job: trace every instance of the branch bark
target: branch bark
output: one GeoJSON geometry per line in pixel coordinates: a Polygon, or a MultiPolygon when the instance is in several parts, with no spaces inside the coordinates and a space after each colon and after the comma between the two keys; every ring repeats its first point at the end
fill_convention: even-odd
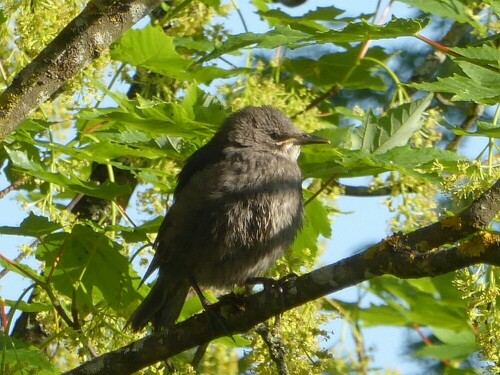
{"type": "Polygon", "coordinates": [[[0,141],[4,140],[6,136],[16,128],[20,123],[24,119],[42,103],[48,99],[57,96],[58,92],[62,85],[74,76],[128,29],[161,3],[161,0],[124,0],[118,1],[110,0],[102,1],[92,0],[80,14],[68,24],[48,46],[28,65],[19,73],[12,83],[0,96],[0,141]]]}
{"type": "Polygon", "coordinates": [[[482,263],[500,266],[500,235],[484,231],[500,209],[500,181],[497,181],[493,186],[479,197],[465,210],[459,214],[405,235],[395,234],[362,252],[299,277],[282,279],[280,288],[265,291],[244,297],[231,295],[223,298],[213,307],[225,322],[225,327],[215,320],[212,313],[204,312],[177,324],[167,331],[143,338],[124,347],[96,358],[67,373],[67,375],[94,374],[128,374],[196,346],[205,344],[217,338],[230,334],[244,333],[256,325],[284,312],[321,297],[382,275],[393,275],[400,278],[419,278],[436,276],[476,264],[482,263]],[[446,249],[429,251],[443,245],[452,243],[462,239],[461,245],[446,249]],[[429,235],[429,241],[422,240],[429,235]]]}

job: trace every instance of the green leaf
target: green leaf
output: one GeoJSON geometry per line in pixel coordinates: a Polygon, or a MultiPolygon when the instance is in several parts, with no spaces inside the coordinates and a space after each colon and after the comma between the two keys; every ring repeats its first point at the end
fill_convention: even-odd
{"type": "MultiPolygon", "coordinates": [[[[465,48],[458,48],[460,47],[451,48],[451,50],[465,57],[470,59],[484,62],[486,64],[493,64],[498,65],[500,60],[500,50],[489,45],[484,45],[480,46],[472,46],[465,48]]],[[[457,60],[460,58],[454,58],[457,60]]]]}
{"type": "MultiPolygon", "coordinates": [[[[330,238],[332,234],[331,225],[328,215],[328,211],[322,202],[318,199],[314,199],[309,201],[305,208],[305,214],[306,225],[309,225],[315,229],[318,234],[326,238],[330,238]]],[[[306,194],[306,196],[312,197],[312,194],[306,194]]]]}
{"type": "Polygon", "coordinates": [[[163,216],[159,216],[154,219],[149,221],[148,221],[137,227],[125,227],[118,225],[109,227],[109,230],[112,231],[120,232],[124,240],[129,244],[133,243],[144,242],[146,243],[150,240],[148,235],[157,233],[161,223],[163,220],[163,216]]]}
{"type": "Polygon", "coordinates": [[[500,138],[500,128],[495,125],[496,124],[478,121],[476,131],[472,132],[465,130],[462,128],[458,128],[453,126],[449,124],[443,124],[446,128],[454,133],[454,134],[464,136],[481,137],[496,138],[500,138]]]}
{"type": "MultiPolygon", "coordinates": [[[[283,64],[284,68],[302,77],[302,79],[319,87],[327,87],[341,83],[342,87],[354,89],[370,89],[380,91],[385,91],[388,87],[380,76],[374,76],[372,72],[380,67],[373,60],[369,59],[364,59],[359,62],[359,51],[356,49],[351,49],[343,53],[334,53],[325,55],[317,59],[304,58],[290,59],[285,60],[283,64]]],[[[370,50],[369,56],[378,60],[385,60],[387,56],[380,47],[370,50]]]]}
{"type": "Polygon", "coordinates": [[[51,311],[53,310],[53,306],[49,304],[39,303],[27,303],[23,301],[22,301],[5,300],[7,306],[11,307],[24,312],[36,312],[51,311]]]}
{"type": "Polygon", "coordinates": [[[201,0],[202,3],[204,3],[210,7],[214,8],[218,13],[221,5],[221,0],[201,0]]]}
{"type": "Polygon", "coordinates": [[[40,277],[37,271],[26,265],[19,263],[13,261],[7,258],[0,253],[0,265],[5,269],[20,275],[23,277],[26,277],[36,282],[40,282],[40,277]]]}
{"type": "Polygon", "coordinates": [[[91,228],[76,224],[71,233],[63,233],[51,234],[44,238],[43,243],[37,254],[37,258],[46,264],[45,274],[50,274],[53,285],[59,292],[72,299],[76,292],[76,302],[79,309],[84,312],[92,311],[93,305],[104,302],[122,315],[126,315],[133,303],[139,299],[140,295],[136,289],[139,278],[131,269],[127,258],[120,253],[121,246],[111,241],[106,235],[93,231],[91,228]]]}
{"type": "Polygon", "coordinates": [[[344,12],[344,11],[334,7],[320,7],[315,10],[310,11],[303,15],[296,17],[291,16],[283,11],[275,9],[263,12],[258,12],[259,15],[267,20],[271,26],[280,25],[288,25],[292,28],[298,30],[312,33],[318,31],[328,31],[327,27],[315,21],[330,21],[334,19],[344,12]]]}
{"type": "Polygon", "coordinates": [[[431,291],[426,292],[412,285],[413,280],[401,280],[391,276],[383,276],[370,281],[370,290],[381,298],[390,306],[396,309],[410,322],[423,326],[438,327],[451,330],[463,330],[467,325],[468,318],[465,304],[460,308],[450,304],[448,300],[444,300],[431,291]]]}
{"type": "Polygon", "coordinates": [[[319,43],[347,43],[360,42],[368,40],[391,39],[406,36],[412,36],[423,29],[427,25],[428,21],[424,20],[406,19],[398,19],[394,17],[384,25],[375,25],[363,19],[358,23],[351,22],[343,30],[329,30],[328,32],[315,35],[315,40],[319,43]]]}
{"type": "Polygon", "coordinates": [[[242,69],[224,70],[217,67],[204,67],[200,65],[193,65],[192,61],[184,59],[175,49],[174,38],[167,35],[160,28],[149,26],[139,30],[135,29],[128,30],[111,51],[111,57],[116,60],[149,70],[153,72],[180,80],[203,83],[208,83],[217,78],[224,78],[244,73],[250,71],[249,69],[242,69]]]}
{"type": "Polygon", "coordinates": [[[456,62],[462,69],[466,75],[478,84],[481,85],[492,88],[498,87],[500,84],[500,72],[495,72],[477,64],[472,63],[467,61],[462,61],[457,59],[456,62]]]}
{"type": "Polygon", "coordinates": [[[323,146],[320,153],[318,146],[315,150],[304,148],[301,154],[300,165],[305,177],[328,178],[334,175],[341,177],[349,177],[372,176],[387,171],[397,171],[405,175],[428,179],[432,182],[438,182],[442,179],[433,168],[434,162],[438,161],[445,170],[450,173],[457,170],[456,162],[464,159],[454,152],[432,148],[415,149],[408,146],[396,147],[380,155],[371,154],[366,150],[348,150],[323,146]]]}
{"type": "MultiPolygon", "coordinates": [[[[500,2],[499,4],[498,0],[484,0],[484,3],[488,4],[490,7],[494,12],[498,16],[500,16],[500,2]]],[[[498,37],[498,34],[497,35],[498,37]]]]}
{"type": "MultiPolygon", "coordinates": [[[[320,235],[327,238],[331,238],[331,224],[328,216],[328,212],[326,208],[320,200],[314,199],[305,206],[305,216],[303,228],[302,228],[293,244],[291,253],[295,256],[299,257],[303,256],[304,249],[309,249],[311,252],[311,258],[315,258],[318,250],[318,239],[320,235]]],[[[305,192],[305,198],[313,196],[310,192],[305,192]]]]}
{"type": "Polygon", "coordinates": [[[350,139],[351,129],[348,127],[335,127],[331,126],[327,128],[322,128],[312,133],[316,136],[321,137],[330,141],[330,147],[338,147],[343,144],[344,144],[350,139]]]}
{"type": "MultiPolygon", "coordinates": [[[[132,100],[127,103],[131,108],[94,109],[81,111],[79,115],[81,120],[90,120],[107,124],[95,132],[107,131],[117,126],[120,128],[125,127],[129,131],[137,131],[147,133],[155,137],[164,136],[194,138],[199,137],[205,139],[210,136],[215,132],[215,126],[208,122],[206,123],[198,121],[194,118],[196,112],[178,103],[170,103],[164,102],[158,99],[152,100],[148,100],[138,96],[136,100],[132,100]]],[[[209,106],[208,108],[213,111],[213,107],[209,106]]]]}
{"type": "Polygon", "coordinates": [[[0,344],[3,349],[2,365],[8,369],[7,374],[29,374],[52,375],[56,375],[61,373],[59,369],[58,371],[49,361],[45,352],[34,346],[29,345],[22,341],[6,335],[2,335],[0,338],[0,344]]]}
{"type": "Polygon", "coordinates": [[[451,99],[453,101],[474,101],[488,105],[497,103],[500,99],[500,95],[498,87],[493,87],[486,85],[479,84],[472,79],[455,73],[452,77],[440,78],[435,82],[429,83],[415,83],[407,85],[423,91],[449,93],[454,94],[451,99]]]}
{"type": "Polygon", "coordinates": [[[365,149],[375,154],[382,154],[395,147],[406,145],[413,134],[420,129],[422,125],[421,116],[432,100],[432,94],[426,97],[417,101],[401,105],[388,111],[375,122],[375,117],[369,113],[365,122],[361,128],[357,129],[352,140],[354,149],[365,149]]]}
{"type": "Polygon", "coordinates": [[[362,320],[364,327],[382,326],[394,326],[405,327],[410,325],[411,321],[397,310],[390,306],[373,306],[366,309],[361,309],[359,313],[359,319],[362,320]]]}
{"type": "Polygon", "coordinates": [[[422,10],[425,12],[445,18],[450,18],[462,23],[467,23],[479,30],[485,30],[485,27],[474,17],[470,8],[465,6],[461,1],[457,0],[400,0],[409,5],[422,10]]]}
{"type": "Polygon", "coordinates": [[[175,51],[174,38],[168,36],[158,27],[149,26],[139,30],[135,29],[131,29],[124,34],[118,43],[114,45],[111,51],[111,56],[113,59],[150,69],[168,76],[174,76],[184,71],[190,63],[185,60],[175,51]],[[157,67],[163,65],[162,69],[157,67]]]}
{"type": "Polygon", "coordinates": [[[476,337],[471,328],[466,326],[461,330],[457,330],[445,329],[441,327],[431,327],[431,329],[434,334],[442,343],[449,344],[476,344],[476,337]]]}
{"type": "Polygon", "coordinates": [[[8,227],[6,226],[0,227],[0,234],[13,235],[34,237],[38,238],[42,236],[53,232],[62,228],[60,224],[49,221],[46,217],[38,216],[30,212],[29,216],[22,221],[19,227],[8,227]]]}
{"type": "Polygon", "coordinates": [[[8,19],[5,14],[4,10],[2,9],[0,9],[0,24],[5,24],[8,19]]]}
{"type": "Polygon", "coordinates": [[[188,49],[199,51],[207,52],[213,50],[214,46],[213,42],[207,39],[199,40],[195,40],[191,38],[183,37],[175,37],[173,40],[174,45],[177,47],[182,47],[188,49]]]}
{"type": "Polygon", "coordinates": [[[463,361],[469,358],[469,357],[480,349],[479,345],[475,343],[463,343],[459,344],[455,344],[435,345],[427,346],[417,351],[416,354],[417,357],[431,357],[440,360],[456,360],[463,361]]]}
{"type": "Polygon", "coordinates": [[[248,33],[233,35],[229,35],[226,40],[215,48],[213,52],[198,61],[202,62],[217,58],[225,54],[234,52],[246,47],[253,45],[259,48],[275,48],[283,46],[293,49],[319,43],[350,43],[376,39],[383,39],[414,35],[417,32],[421,30],[426,26],[426,22],[409,19],[393,19],[385,25],[373,25],[365,21],[358,23],[350,23],[342,30],[331,30],[322,33],[320,32],[311,33],[295,30],[287,26],[277,25],[274,29],[262,34],[248,33]]]}
{"type": "Polygon", "coordinates": [[[131,193],[131,188],[127,185],[119,185],[108,180],[102,184],[98,185],[96,183],[83,181],[74,175],[67,177],[61,174],[44,171],[42,166],[30,159],[25,151],[20,151],[12,150],[4,146],[8,154],[14,165],[26,173],[47,182],[53,183],[71,191],[103,199],[111,200],[118,196],[127,195],[131,193]]]}
{"type": "Polygon", "coordinates": [[[240,349],[244,347],[251,347],[252,343],[252,341],[248,339],[241,335],[233,335],[230,337],[224,337],[213,340],[214,343],[220,344],[228,348],[236,348],[240,349]]]}

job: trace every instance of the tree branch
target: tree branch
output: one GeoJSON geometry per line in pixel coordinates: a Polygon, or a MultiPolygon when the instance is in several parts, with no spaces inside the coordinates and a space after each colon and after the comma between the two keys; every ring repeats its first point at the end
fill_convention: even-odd
{"type": "Polygon", "coordinates": [[[226,324],[224,328],[214,319],[213,314],[204,312],[175,325],[168,331],[143,338],[124,347],[96,358],[67,373],[68,375],[87,374],[129,374],[147,366],[196,346],[205,344],[217,338],[231,334],[242,333],[274,316],[321,297],[382,275],[393,275],[402,279],[412,278],[433,277],[476,264],[482,263],[500,266],[500,235],[484,231],[500,209],[500,181],[497,181],[493,186],[479,197],[463,212],[405,235],[395,234],[362,252],[294,279],[285,279],[280,290],[268,290],[245,297],[240,296],[224,297],[214,306],[226,324]],[[469,238],[459,246],[441,250],[422,252],[465,238],[469,238]]]}
{"type": "Polygon", "coordinates": [[[149,336],[96,358],[66,373],[67,375],[112,374],[130,374],[142,368],[189,349],[227,335],[246,332],[259,323],[263,322],[274,316],[321,297],[382,275],[388,274],[403,278],[417,278],[440,275],[478,263],[484,263],[500,265],[500,236],[480,236],[472,243],[467,244],[472,248],[481,244],[480,250],[470,254],[465,250],[470,247],[464,246],[423,254],[386,247],[373,252],[373,248],[284,283],[282,291],[273,290],[265,291],[245,297],[228,297],[228,299],[238,299],[228,304],[224,299],[213,306],[223,318],[226,325],[225,329],[213,319],[213,315],[206,312],[196,315],[174,326],[166,332],[149,336]]]}
{"type": "Polygon", "coordinates": [[[74,76],[128,29],[161,3],[161,0],[124,0],[118,1],[110,0],[102,1],[92,0],[80,14],[68,24],[48,46],[28,65],[19,73],[12,83],[0,96],[0,142],[21,123],[20,122],[46,100],[57,95],[62,85],[74,76]]]}

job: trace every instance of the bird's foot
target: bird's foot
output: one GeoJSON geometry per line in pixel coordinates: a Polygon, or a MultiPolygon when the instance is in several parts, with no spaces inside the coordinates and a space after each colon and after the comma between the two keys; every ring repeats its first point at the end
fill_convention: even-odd
{"type": "Polygon", "coordinates": [[[291,273],[277,280],[272,278],[266,277],[252,277],[247,279],[243,284],[248,287],[260,284],[264,287],[264,290],[269,290],[276,289],[281,292],[285,291],[287,288],[289,283],[292,282],[298,278],[298,275],[294,273],[291,273]]]}
{"type": "Polygon", "coordinates": [[[299,277],[294,272],[277,280],[272,278],[262,277],[253,277],[246,280],[244,286],[251,286],[261,284],[266,292],[267,297],[271,297],[276,290],[279,294],[280,302],[280,307],[283,308],[285,307],[285,296],[286,292],[290,289],[291,283],[299,277]]]}
{"type": "Polygon", "coordinates": [[[230,337],[234,341],[235,341],[233,337],[229,328],[220,313],[220,310],[205,297],[195,279],[191,277],[191,285],[195,291],[199,299],[204,310],[211,316],[210,323],[215,331],[216,329],[215,324],[224,331],[225,335],[230,337]]]}

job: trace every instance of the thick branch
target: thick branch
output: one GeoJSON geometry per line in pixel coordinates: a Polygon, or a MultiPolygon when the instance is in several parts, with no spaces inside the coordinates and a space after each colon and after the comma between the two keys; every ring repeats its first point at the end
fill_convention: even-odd
{"type": "Polygon", "coordinates": [[[166,332],[147,337],[119,349],[96,358],[67,373],[72,375],[81,374],[128,374],[196,346],[203,345],[217,338],[230,334],[242,333],[276,315],[321,297],[379,276],[389,274],[401,278],[416,278],[437,276],[475,264],[482,263],[500,266],[500,236],[480,231],[486,228],[500,210],[500,180],[479,197],[466,209],[459,214],[415,231],[406,235],[396,234],[360,253],[292,280],[286,282],[281,291],[273,293],[266,291],[245,297],[233,297],[238,301],[229,303],[227,298],[214,305],[214,309],[218,309],[225,322],[225,328],[217,321],[213,322],[213,314],[203,313],[195,316],[174,326],[166,332]],[[459,247],[423,253],[419,251],[432,249],[467,237],[470,238],[459,247]]]}
{"type": "Polygon", "coordinates": [[[446,218],[443,220],[404,235],[396,234],[391,237],[391,241],[385,241],[391,246],[397,245],[398,248],[425,251],[433,249],[444,244],[452,243],[466,237],[475,232],[486,228],[500,210],[500,179],[489,189],[476,199],[473,202],[470,206],[457,215],[446,218]]]}
{"type": "Polygon", "coordinates": [[[140,369],[186,350],[209,342],[219,337],[246,332],[259,323],[263,322],[276,315],[326,295],[384,274],[389,274],[402,278],[416,278],[439,275],[479,263],[500,265],[500,238],[488,234],[476,238],[466,246],[422,254],[378,245],[334,264],[319,269],[295,279],[285,281],[281,293],[276,290],[266,291],[245,297],[230,296],[213,306],[223,318],[226,327],[222,327],[218,321],[214,321],[213,314],[204,312],[177,324],[164,333],[148,336],[119,349],[100,356],[66,373],[67,375],[94,374],[130,374],[140,369]],[[469,254],[470,246],[478,251],[469,254]]]}
{"type": "Polygon", "coordinates": [[[20,122],[41,104],[49,98],[55,96],[62,85],[75,75],[134,24],[140,20],[161,3],[161,0],[127,0],[115,1],[111,0],[101,1],[92,0],[80,14],[64,28],[62,32],[28,65],[19,73],[12,83],[0,96],[0,142],[21,123],[20,122]]]}

